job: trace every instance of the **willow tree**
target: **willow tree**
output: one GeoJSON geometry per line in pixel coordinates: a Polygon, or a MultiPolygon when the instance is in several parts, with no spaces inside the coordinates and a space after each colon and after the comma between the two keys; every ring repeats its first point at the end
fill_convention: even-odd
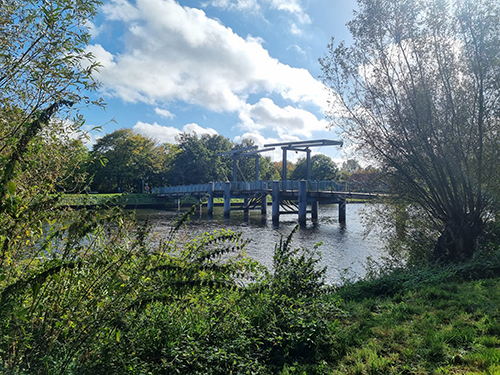
{"type": "Polygon", "coordinates": [[[330,118],[339,125],[365,155],[385,167],[391,177],[393,193],[426,213],[439,231],[433,253],[434,259],[449,262],[472,258],[476,241],[483,228],[498,181],[500,110],[500,3],[494,0],[358,0],[359,11],[348,25],[353,38],[352,45],[330,43],[326,54],[320,61],[323,71],[323,81],[331,90],[330,118]]]}

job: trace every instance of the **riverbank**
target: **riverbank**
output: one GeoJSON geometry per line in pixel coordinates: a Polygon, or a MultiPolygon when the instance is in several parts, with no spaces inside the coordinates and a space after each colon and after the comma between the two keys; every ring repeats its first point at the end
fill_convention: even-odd
{"type": "MultiPolygon", "coordinates": [[[[178,208],[179,202],[175,199],[158,198],[154,195],[141,193],[120,193],[96,194],[64,194],[60,202],[60,206],[68,206],[74,208],[91,208],[101,206],[121,206],[128,209],[155,208],[161,209],[174,208],[178,208]]],[[[198,203],[198,199],[188,196],[182,198],[180,203],[183,207],[187,206],[189,207],[198,203]]],[[[224,202],[224,198],[214,198],[214,206],[223,206],[224,202]]],[[[366,203],[366,200],[356,199],[349,199],[346,203],[366,203]]],[[[231,199],[232,204],[237,205],[243,203],[243,199],[231,199]]],[[[268,204],[271,205],[271,198],[268,196],[268,204]]]]}

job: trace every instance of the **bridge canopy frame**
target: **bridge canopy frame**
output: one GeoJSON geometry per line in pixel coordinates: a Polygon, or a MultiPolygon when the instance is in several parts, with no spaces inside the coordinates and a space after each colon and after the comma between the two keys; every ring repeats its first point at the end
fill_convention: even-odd
{"type": "Polygon", "coordinates": [[[310,147],[335,146],[343,147],[343,141],[324,139],[318,139],[320,140],[297,141],[267,144],[263,147],[281,147],[283,152],[282,173],[282,180],[287,181],[287,151],[306,152],[307,164],[307,180],[311,180],[311,152],[310,147]]]}
{"type": "Polygon", "coordinates": [[[236,149],[221,153],[220,153],[215,156],[232,156],[233,160],[233,182],[237,182],[237,159],[240,157],[255,157],[255,165],[256,181],[259,181],[259,154],[263,152],[275,150],[275,147],[258,150],[258,146],[251,146],[249,147],[240,149],[236,149]]]}

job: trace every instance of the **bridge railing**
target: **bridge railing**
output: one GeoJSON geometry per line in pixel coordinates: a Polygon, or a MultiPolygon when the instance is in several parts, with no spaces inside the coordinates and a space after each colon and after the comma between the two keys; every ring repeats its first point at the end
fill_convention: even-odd
{"type": "Polygon", "coordinates": [[[161,187],[154,187],[152,190],[152,194],[181,194],[183,193],[187,194],[208,192],[208,184],[198,184],[196,185],[183,185],[179,186],[161,187]]]}
{"type": "MultiPolygon", "coordinates": [[[[205,184],[188,185],[165,187],[156,187],[152,189],[152,194],[187,194],[209,192],[209,183],[205,184]]],[[[272,190],[274,181],[252,181],[250,182],[231,182],[231,190],[236,191],[259,191],[272,190]]],[[[334,181],[307,181],[307,189],[311,191],[342,191],[344,187],[344,184],[334,181]]],[[[279,189],[290,191],[298,190],[299,186],[299,181],[293,180],[289,180],[285,181],[279,181],[279,189]]],[[[214,191],[223,191],[227,182],[215,182],[213,188],[214,191]]]]}
{"type": "MultiPolygon", "coordinates": [[[[335,181],[328,180],[324,181],[307,181],[307,191],[333,191],[340,192],[344,191],[355,192],[384,192],[383,186],[376,186],[372,184],[365,184],[358,182],[335,181]]],[[[205,184],[189,185],[166,187],[157,187],[152,189],[152,193],[157,195],[184,194],[196,194],[198,195],[209,192],[209,183],[205,184]]],[[[250,182],[231,182],[231,191],[272,191],[274,181],[252,181],[250,182]]],[[[282,191],[298,191],[299,187],[299,181],[293,180],[279,181],[279,189],[282,191]]],[[[227,182],[214,182],[213,191],[223,191],[227,182]]]]}

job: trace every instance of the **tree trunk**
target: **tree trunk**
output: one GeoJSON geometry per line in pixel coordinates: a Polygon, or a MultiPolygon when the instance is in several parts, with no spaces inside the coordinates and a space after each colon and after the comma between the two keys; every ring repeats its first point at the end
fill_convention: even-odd
{"type": "Polygon", "coordinates": [[[481,218],[472,218],[467,213],[465,215],[446,221],[444,229],[437,241],[434,251],[434,260],[443,263],[457,262],[471,259],[475,251],[476,241],[482,229],[483,222],[481,218]]]}

